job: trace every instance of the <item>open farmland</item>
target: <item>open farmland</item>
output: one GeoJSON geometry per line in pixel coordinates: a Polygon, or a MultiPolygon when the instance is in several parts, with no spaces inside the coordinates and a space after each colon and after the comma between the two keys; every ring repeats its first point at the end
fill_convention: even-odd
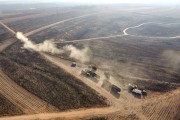
{"type": "MultiPolygon", "coordinates": [[[[0,46],[0,77],[1,83],[0,93],[3,99],[8,101],[3,108],[10,104],[12,111],[2,112],[1,115],[16,114],[24,114],[24,115],[12,117],[2,117],[0,120],[12,119],[14,120],[37,119],[62,120],[67,119],[107,120],[172,120],[180,120],[178,113],[179,112],[180,88],[180,66],[179,59],[180,43],[179,41],[180,37],[179,25],[177,22],[180,18],[172,15],[168,17],[165,13],[161,14],[162,11],[155,7],[145,7],[129,6],[120,8],[116,6],[92,6],[86,7],[80,6],[76,7],[46,9],[47,13],[40,10],[35,10],[31,12],[15,14],[10,17],[8,15],[1,20],[7,27],[2,24],[0,33],[2,38],[0,46]],[[138,96],[129,90],[131,84],[146,90],[147,94],[138,96]],[[91,78],[91,73],[87,74],[82,72],[91,69],[95,69],[97,76],[91,78]]],[[[169,9],[162,8],[168,15],[180,9],[169,9]]]]}

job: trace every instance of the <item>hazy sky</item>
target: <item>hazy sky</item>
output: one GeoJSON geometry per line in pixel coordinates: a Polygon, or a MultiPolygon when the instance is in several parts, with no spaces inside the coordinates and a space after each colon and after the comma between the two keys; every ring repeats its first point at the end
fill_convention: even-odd
{"type": "MultiPolygon", "coordinates": [[[[102,3],[180,3],[180,0],[59,0],[60,1],[65,1],[76,2],[74,1],[79,2],[86,2],[86,3],[90,2],[97,3],[95,2],[102,3]]],[[[55,0],[57,1],[59,1],[57,0],[55,0]]]]}
{"type": "Polygon", "coordinates": [[[4,0],[0,0],[0,4],[3,1],[3,2],[7,2],[20,3],[32,3],[36,2],[34,3],[45,2],[66,2],[81,3],[151,3],[155,4],[153,3],[158,4],[180,4],[180,0],[4,0]]]}

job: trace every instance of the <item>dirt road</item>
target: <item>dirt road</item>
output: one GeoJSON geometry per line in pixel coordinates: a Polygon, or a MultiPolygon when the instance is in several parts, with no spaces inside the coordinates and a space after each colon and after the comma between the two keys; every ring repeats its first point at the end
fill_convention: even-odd
{"type": "MultiPolygon", "coordinates": [[[[152,37],[148,36],[134,35],[127,32],[129,29],[132,29],[140,27],[146,24],[154,23],[152,22],[148,22],[146,23],[142,23],[138,25],[130,27],[128,27],[123,30],[123,34],[117,35],[113,35],[105,37],[98,37],[92,38],[82,39],[74,40],[59,42],[54,42],[57,43],[73,43],[87,41],[95,40],[102,39],[116,38],[117,37],[130,36],[139,37],[150,38],[165,39],[171,39],[180,38],[180,36],[176,36],[172,37],[174,36],[170,37],[152,37]]],[[[171,22],[170,24],[172,24],[171,22]]]]}
{"type": "Polygon", "coordinates": [[[88,116],[94,115],[95,116],[107,114],[115,112],[114,108],[91,108],[93,109],[88,109],[78,110],[65,112],[57,113],[50,113],[40,114],[28,115],[16,116],[12,117],[8,117],[0,118],[0,120],[35,120],[40,119],[45,120],[58,118],[62,118],[64,120],[68,119],[75,120],[88,116]]]}
{"type": "Polygon", "coordinates": [[[5,117],[0,119],[1,120],[25,120],[46,119],[52,119],[59,118],[75,120],[78,119],[85,117],[92,116],[105,115],[112,114],[117,115],[117,114],[121,115],[136,114],[140,119],[145,120],[152,119],[167,120],[175,115],[178,108],[180,98],[179,93],[180,95],[180,89],[178,89],[169,93],[167,93],[148,98],[149,99],[137,99],[133,98],[130,94],[128,95],[127,96],[128,93],[121,94],[121,98],[117,99],[108,92],[103,89],[97,84],[90,80],[86,78],[79,75],[80,70],[72,69],[68,61],[61,59],[42,53],[41,55],[42,55],[48,60],[54,64],[62,68],[83,82],[90,87],[98,92],[102,95],[108,98],[108,99],[111,103],[111,107],[101,108],[96,108],[77,110],[73,110],[68,112],[52,113],[43,114],[27,115],[11,117],[5,117]],[[158,114],[155,113],[157,112],[153,112],[155,108],[156,106],[156,111],[158,111],[158,114]]]}
{"type": "Polygon", "coordinates": [[[148,22],[146,23],[142,23],[138,25],[130,27],[125,28],[123,31],[124,35],[130,35],[130,34],[126,32],[130,29],[141,27],[143,25],[148,24],[153,22],[148,22]]]}
{"type": "Polygon", "coordinates": [[[105,37],[97,37],[93,38],[81,39],[67,40],[67,41],[53,42],[56,43],[70,43],[83,42],[95,40],[106,39],[119,37],[130,36],[139,37],[150,38],[165,39],[171,39],[180,38],[180,36],[168,37],[151,37],[147,36],[133,35],[127,32],[129,29],[137,28],[143,25],[148,24],[153,22],[149,22],[147,23],[143,23],[139,25],[125,28],[123,31],[123,34],[117,35],[113,35],[105,37]]]}
{"type": "Polygon", "coordinates": [[[8,39],[10,40],[6,40],[1,43],[0,44],[0,52],[1,52],[9,46],[13,44],[16,40],[12,39],[8,39]]]}
{"type": "Polygon", "coordinates": [[[101,37],[89,38],[85,39],[73,40],[69,41],[57,42],[54,43],[73,43],[87,41],[95,40],[102,39],[107,39],[111,38],[122,37],[126,35],[111,35],[113,36],[101,37]]]}
{"type": "Polygon", "coordinates": [[[112,106],[117,107],[117,105],[119,109],[120,105],[119,107],[120,103],[121,101],[122,103],[122,99],[116,99],[113,95],[109,94],[110,93],[106,91],[100,86],[99,86],[92,81],[85,77],[80,76],[81,69],[79,69],[75,71],[69,66],[71,65],[67,65],[62,62],[62,59],[47,55],[48,54],[41,53],[42,56],[53,64],[57,65],[58,66],[63,69],[70,74],[71,74],[75,77],[80,80],[84,83],[89,86],[93,89],[97,91],[101,95],[107,98],[109,101],[111,105],[112,106]]]}
{"type": "Polygon", "coordinates": [[[11,34],[15,35],[16,33],[16,32],[3,23],[1,21],[0,24],[8,30],[11,34]]]}
{"type": "MultiPolygon", "coordinates": [[[[25,120],[44,119],[51,119],[60,117],[63,118],[72,119],[76,119],[81,118],[87,116],[106,115],[112,113],[118,112],[118,114],[123,114],[121,115],[129,114],[136,111],[136,108],[139,109],[140,104],[138,104],[132,100],[128,100],[132,98],[132,97],[123,96],[126,98],[122,99],[117,99],[99,86],[92,81],[91,81],[86,78],[79,76],[79,72],[75,71],[77,72],[74,71],[68,66],[62,62],[61,61],[60,59],[54,57],[41,53],[41,55],[54,64],[62,68],[69,73],[83,82],[90,87],[95,90],[103,96],[107,98],[109,101],[111,105],[111,107],[103,108],[94,108],[90,109],[76,110],[68,112],[55,113],[39,114],[29,115],[10,117],[5,117],[0,119],[5,120],[25,120]],[[128,106],[125,106],[128,104],[125,102],[132,103],[128,106]]],[[[46,29],[59,24],[62,23],[72,20],[76,19],[83,18],[90,15],[84,15],[82,16],[76,17],[54,23],[40,28],[35,30],[28,33],[26,33],[26,36],[32,35],[38,32],[46,29]]],[[[140,113],[135,113],[141,118],[144,120],[148,119],[140,113]]],[[[104,38],[108,38],[108,37],[101,37],[102,39],[104,38]]],[[[118,36],[125,36],[123,35],[115,35],[118,36]]],[[[109,36],[109,38],[112,37],[115,37],[113,36],[109,36]]],[[[92,39],[100,39],[98,38],[93,38],[92,39]]],[[[87,40],[91,40],[91,38],[90,37],[90,39],[87,40]]]]}
{"type": "Polygon", "coordinates": [[[26,37],[34,34],[47,29],[62,23],[77,19],[82,18],[84,18],[92,15],[99,14],[97,13],[90,13],[92,14],[88,14],[84,15],[71,18],[59,21],[45,26],[39,28],[29,32],[25,34],[26,37]]]}
{"type": "MultiPolygon", "coordinates": [[[[5,23],[9,23],[15,21],[27,19],[32,18],[41,17],[51,15],[56,13],[54,12],[49,12],[47,13],[33,14],[32,15],[22,16],[10,18],[5,19],[1,20],[0,19],[0,24],[4,27],[14,35],[17,33],[12,29],[8,27],[5,23]]],[[[0,48],[0,53],[2,51],[9,46],[15,42],[16,42],[16,40],[10,39],[6,40],[5,41],[1,43],[0,48]]]]}
{"type": "MultiPolygon", "coordinates": [[[[42,114],[28,115],[13,117],[5,117],[0,119],[1,120],[26,120],[43,119],[51,119],[61,117],[59,118],[68,119],[73,119],[73,120],[89,116],[105,115],[110,114],[117,112],[120,114],[124,114],[123,115],[128,113],[124,108],[124,107],[123,103],[125,102],[124,99],[117,99],[112,95],[108,92],[104,90],[104,89],[88,79],[84,77],[80,76],[79,75],[79,70],[74,71],[70,66],[68,66],[62,62],[61,61],[61,60],[55,57],[53,57],[43,53],[40,54],[45,57],[45,59],[49,60],[49,61],[65,70],[67,72],[71,74],[75,77],[77,78],[93,89],[95,90],[103,96],[107,98],[109,101],[111,105],[110,107],[102,108],[96,108],[77,110],[73,110],[69,112],[53,113],[42,114]]],[[[64,62],[66,62],[65,60],[64,62]]]]}
{"type": "Polygon", "coordinates": [[[4,74],[2,70],[0,70],[0,94],[2,94],[4,96],[15,105],[19,107],[24,113],[28,113],[28,114],[32,113],[36,113],[51,112],[57,111],[58,110],[54,107],[48,104],[37,97],[33,95],[27,91],[23,88],[18,85],[13,81],[6,75],[4,74]]]}
{"type": "MultiPolygon", "coordinates": [[[[141,120],[148,120],[152,119],[152,120],[156,119],[161,120],[169,120],[173,118],[173,115],[178,114],[176,110],[178,109],[179,101],[180,103],[180,98],[179,93],[180,95],[180,89],[176,90],[171,92],[172,93],[167,93],[159,96],[155,96],[147,101],[144,101],[144,105],[142,107],[132,108],[140,112],[142,112],[142,115],[148,116],[146,117],[143,116],[143,119],[141,120]],[[171,104],[170,107],[166,107],[170,104],[171,104]],[[156,113],[155,110],[160,111],[156,113]],[[166,105],[165,106],[165,107],[162,106],[166,105]],[[160,116],[159,114],[160,112],[160,116]],[[141,109],[142,108],[144,109],[141,109]]],[[[68,119],[73,120],[77,120],[84,117],[93,116],[106,115],[115,113],[113,114],[116,115],[118,114],[123,115],[128,115],[128,113],[124,113],[124,112],[114,108],[115,107],[111,107],[107,108],[96,108],[77,110],[69,111],[65,112],[55,113],[51,113],[28,115],[16,116],[8,117],[4,117],[0,118],[0,120],[37,120],[35,119],[49,120],[57,118],[63,118],[64,120],[68,119]]]]}
{"type": "MultiPolygon", "coordinates": [[[[158,37],[148,36],[134,35],[127,32],[127,31],[131,29],[138,28],[144,25],[154,23],[152,22],[145,22],[147,23],[142,23],[138,25],[130,27],[125,28],[123,31],[124,35],[127,35],[137,37],[150,38],[164,39],[173,39],[180,38],[180,36],[176,36],[164,37],[158,37]]],[[[161,24],[163,23],[159,23],[157,24],[161,24]]],[[[172,24],[171,22],[170,24],[172,24]]]]}
{"type": "MultiPolygon", "coordinates": [[[[106,115],[108,113],[117,112],[117,111],[123,115],[135,113],[135,114],[139,115],[140,114],[136,112],[135,109],[131,109],[134,108],[139,107],[141,105],[142,101],[133,97],[133,96],[129,94],[125,91],[121,91],[121,95],[120,99],[113,96],[110,92],[105,90],[105,89],[100,86],[103,85],[98,83],[98,84],[91,80],[87,78],[80,75],[82,68],[78,68],[78,67],[74,69],[69,65],[71,64],[66,62],[68,61],[62,59],[47,55],[47,54],[42,53],[40,54],[46,58],[44,59],[46,59],[51,62],[57,66],[58,66],[63,69],[67,72],[75,77],[80,80],[87,85],[98,92],[101,95],[107,98],[107,99],[110,103],[110,105],[111,107],[105,109],[107,110],[106,112],[102,112],[102,114],[106,115]],[[108,111],[110,112],[107,112],[108,111]]],[[[147,118],[142,115],[138,116],[144,120],[147,120],[145,119],[147,118]]],[[[88,116],[93,116],[94,114],[93,112],[89,112],[88,116]]]]}
{"type": "MultiPolygon", "coordinates": [[[[16,40],[15,40],[12,38],[13,39],[9,39],[4,41],[0,44],[0,52],[7,48],[9,46],[13,44],[16,40]]],[[[16,32],[10,28],[5,24],[0,21],[0,24],[12,34],[15,36],[16,32]]]]}

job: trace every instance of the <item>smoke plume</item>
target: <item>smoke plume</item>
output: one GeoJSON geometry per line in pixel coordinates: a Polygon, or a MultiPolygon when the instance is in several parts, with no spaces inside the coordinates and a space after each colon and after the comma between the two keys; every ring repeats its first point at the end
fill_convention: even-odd
{"type": "Polygon", "coordinates": [[[23,47],[27,49],[29,49],[40,52],[48,52],[54,54],[59,54],[66,53],[70,52],[69,57],[79,61],[79,62],[86,63],[84,62],[89,62],[90,58],[90,54],[89,54],[90,52],[88,48],[86,47],[83,49],[79,49],[72,45],[65,46],[63,49],[58,49],[56,45],[56,44],[49,40],[47,40],[42,43],[36,44],[34,43],[26,37],[23,33],[19,32],[16,33],[16,38],[20,40],[20,41],[24,43],[23,47]]]}
{"type": "Polygon", "coordinates": [[[89,55],[90,52],[88,48],[86,47],[83,49],[79,49],[71,45],[67,45],[69,46],[65,46],[64,49],[66,51],[70,52],[69,58],[70,57],[71,58],[75,58],[73,59],[80,61],[82,63],[89,62],[90,60],[90,53],[89,55]]]}
{"type": "Polygon", "coordinates": [[[168,50],[164,51],[162,55],[165,60],[166,60],[166,64],[170,67],[171,67],[176,70],[179,69],[180,69],[180,51],[179,51],[168,50]]]}
{"type": "Polygon", "coordinates": [[[48,52],[54,54],[59,54],[63,52],[62,50],[57,48],[56,44],[55,44],[51,41],[47,40],[42,43],[36,44],[29,40],[23,33],[19,32],[16,33],[16,38],[20,40],[24,43],[24,46],[23,47],[27,49],[32,49],[32,50],[40,52],[40,51],[44,52],[48,52]]]}

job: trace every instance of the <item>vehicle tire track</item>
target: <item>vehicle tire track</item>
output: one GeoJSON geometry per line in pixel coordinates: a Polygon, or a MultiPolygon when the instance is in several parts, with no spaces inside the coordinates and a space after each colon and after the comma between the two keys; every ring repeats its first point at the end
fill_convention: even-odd
{"type": "Polygon", "coordinates": [[[146,116],[147,116],[148,119],[153,120],[172,120],[175,115],[176,115],[178,107],[180,104],[180,89],[176,89],[178,90],[175,90],[169,93],[162,95],[158,96],[158,98],[153,98],[153,100],[149,100],[147,101],[149,102],[142,105],[146,107],[143,110],[142,108],[142,113],[146,116]]]}
{"type": "Polygon", "coordinates": [[[13,39],[9,39],[7,40],[6,40],[1,43],[0,44],[1,44],[0,47],[0,52],[1,52],[7,48],[7,47],[11,45],[18,40],[13,39]]]}

